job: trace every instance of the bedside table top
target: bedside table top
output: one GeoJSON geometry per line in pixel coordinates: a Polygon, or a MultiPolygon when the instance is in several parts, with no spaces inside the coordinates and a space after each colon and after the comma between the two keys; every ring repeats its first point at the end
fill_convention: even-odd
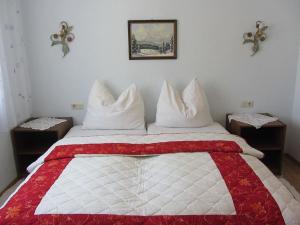
{"type": "MultiPolygon", "coordinates": [[[[227,114],[226,115],[226,127],[229,127],[231,124],[235,124],[233,125],[238,126],[242,128],[253,128],[255,127],[249,124],[234,120],[234,119],[230,122],[229,123],[228,116],[232,114],[233,113],[229,113],[227,114]]],[[[262,128],[271,127],[286,127],[286,124],[285,124],[279,120],[276,121],[272,122],[271,122],[263,125],[262,128]]],[[[269,116],[273,116],[271,114],[267,113],[259,113],[261,114],[269,116]]]]}
{"type": "MultiPolygon", "coordinates": [[[[73,125],[73,118],[71,117],[56,117],[54,118],[64,119],[67,121],[58,124],[48,129],[44,130],[38,130],[29,128],[25,128],[18,126],[13,129],[12,128],[12,132],[22,132],[27,133],[25,132],[35,133],[39,133],[56,132],[60,137],[64,132],[65,134],[65,130],[69,130],[73,125]]],[[[38,118],[31,118],[25,121],[26,122],[33,120],[38,118]]]]}
{"type": "MultiPolygon", "coordinates": [[[[285,124],[278,120],[277,121],[271,122],[264,125],[261,127],[282,127],[286,126],[285,124]]],[[[240,127],[243,127],[248,128],[253,127],[252,125],[245,123],[233,120],[232,121],[231,123],[234,122],[238,123],[240,127]]]]}

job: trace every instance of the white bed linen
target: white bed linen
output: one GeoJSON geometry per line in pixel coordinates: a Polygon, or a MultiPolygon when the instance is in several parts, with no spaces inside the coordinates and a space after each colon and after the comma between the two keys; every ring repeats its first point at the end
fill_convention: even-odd
{"type": "Polygon", "coordinates": [[[154,123],[149,124],[147,128],[147,133],[150,134],[154,134],[173,133],[197,133],[221,133],[228,134],[229,132],[220,124],[216,122],[214,122],[214,123],[208,126],[196,128],[176,128],[164,127],[158,126],[154,123]]]}
{"type": "MultiPolygon", "coordinates": [[[[192,186],[201,189],[201,186],[195,185],[198,181],[206,180],[205,184],[212,184],[211,188],[216,193],[217,199],[212,198],[215,203],[220,204],[220,209],[229,209],[228,213],[235,214],[231,207],[230,198],[223,201],[222,198],[227,196],[227,190],[222,184],[218,186],[223,180],[218,174],[210,171],[215,171],[211,160],[207,153],[183,153],[169,154],[147,157],[132,157],[101,155],[85,158],[79,156],[73,159],[64,171],[62,177],[55,182],[63,182],[57,186],[53,185],[41,202],[36,213],[43,213],[52,212],[83,213],[91,211],[108,212],[107,209],[96,209],[92,206],[77,204],[64,205],[61,209],[59,204],[55,202],[62,202],[65,200],[69,200],[74,203],[82,194],[82,202],[92,197],[87,195],[88,191],[85,186],[93,187],[88,190],[103,190],[105,192],[99,194],[104,197],[113,178],[120,186],[125,187],[119,194],[115,193],[110,193],[106,199],[102,199],[102,201],[108,201],[107,205],[112,206],[117,206],[113,209],[125,209],[120,201],[121,205],[109,201],[116,200],[116,196],[126,197],[125,202],[130,203],[133,194],[139,197],[137,201],[132,202],[131,208],[133,211],[127,212],[129,215],[137,213],[143,214],[151,214],[155,215],[156,210],[160,210],[161,213],[176,212],[180,214],[191,213],[198,213],[192,210],[205,211],[206,214],[213,214],[217,212],[212,201],[209,209],[202,207],[203,202],[210,203],[211,196],[209,191],[201,192],[208,198],[198,199],[200,201],[193,202],[191,196],[187,195],[182,195],[183,204],[191,201],[196,207],[191,207],[189,211],[178,203],[171,205],[167,204],[167,197],[162,199],[155,197],[159,192],[163,190],[164,185],[174,185],[181,188],[179,192],[182,192],[182,188],[186,190],[192,186]],[[132,183],[130,173],[139,173],[139,180],[143,179],[155,182],[159,187],[158,191],[153,189],[145,195],[139,196],[140,191],[147,187],[152,187],[151,183],[142,185],[137,184],[136,188],[143,188],[141,189],[132,189],[132,183]],[[196,164],[191,163],[184,164],[188,161],[193,159],[187,159],[192,154],[196,164]],[[170,171],[166,175],[171,178],[164,183],[164,171],[170,171]],[[182,173],[189,174],[185,180],[177,177],[182,173]],[[83,173],[88,176],[77,176],[77,173],[83,173]],[[109,166],[104,170],[100,167],[105,165],[109,166]],[[70,192],[66,187],[75,188],[70,192]],[[141,200],[144,206],[139,208],[141,200]],[[173,177],[170,176],[173,172],[177,175],[173,177]],[[50,200],[56,198],[56,201],[51,203],[50,200]],[[185,181],[177,185],[175,182],[185,181]],[[121,168],[128,165],[129,169],[121,168]],[[182,163],[187,166],[177,166],[182,163]],[[154,170],[149,170],[149,167],[154,168],[154,170]],[[198,175],[203,175],[200,180],[198,175]],[[100,187],[106,184],[105,188],[100,187]],[[203,165],[208,162],[208,166],[203,165]],[[144,164],[141,168],[140,163],[144,164]],[[158,199],[153,202],[152,199],[158,199]]],[[[299,225],[300,217],[300,205],[285,187],[256,157],[263,156],[260,152],[250,147],[244,140],[239,137],[228,134],[204,133],[191,133],[187,134],[170,134],[148,135],[121,135],[105,136],[64,138],[51,147],[43,156],[30,166],[30,171],[34,170],[31,175],[36,172],[36,168],[43,163],[43,159],[58,145],[73,144],[102,143],[149,143],[171,141],[204,140],[231,140],[236,142],[243,150],[244,154],[241,154],[245,161],[249,164],[271,194],[278,204],[287,225],[299,225]]],[[[173,194],[177,191],[173,189],[169,194],[173,194]]],[[[22,185],[27,182],[27,178],[22,185]]]]}
{"type": "Polygon", "coordinates": [[[28,172],[32,172],[35,167],[43,163],[45,158],[48,156],[55,147],[60,145],[81,144],[87,144],[94,143],[92,144],[103,143],[123,143],[142,144],[146,144],[159,142],[178,141],[194,141],[196,140],[201,141],[218,140],[233,141],[237,143],[242,149],[244,154],[247,154],[255,156],[259,158],[263,158],[263,153],[253,148],[247,144],[245,140],[238,136],[230,134],[203,133],[191,133],[179,134],[164,134],[142,135],[110,135],[83,137],[64,138],[52,145],[47,152],[40,157],[27,168],[28,172]]]}
{"type": "Polygon", "coordinates": [[[66,135],[65,138],[76,137],[86,137],[90,136],[90,137],[94,136],[109,135],[143,135],[147,134],[147,133],[146,129],[140,129],[122,130],[118,130],[114,129],[110,130],[100,129],[84,129],[82,125],[79,125],[72,127],[66,135]]]}

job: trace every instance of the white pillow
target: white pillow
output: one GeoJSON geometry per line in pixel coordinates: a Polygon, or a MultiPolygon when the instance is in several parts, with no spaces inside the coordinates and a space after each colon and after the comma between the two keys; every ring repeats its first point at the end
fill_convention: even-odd
{"type": "Polygon", "coordinates": [[[83,124],[84,129],[145,129],[144,112],[144,106],[142,98],[135,84],[132,85],[128,88],[115,100],[108,89],[101,82],[97,80],[94,84],[90,92],[88,103],[87,110],[83,124]]]}
{"type": "Polygon", "coordinates": [[[165,80],[160,94],[157,106],[156,121],[156,126],[171,127],[200,127],[207,126],[213,123],[213,121],[209,111],[209,107],[205,93],[203,89],[199,83],[197,79],[193,79],[189,85],[183,91],[181,96],[179,92],[175,89],[165,80]]]}

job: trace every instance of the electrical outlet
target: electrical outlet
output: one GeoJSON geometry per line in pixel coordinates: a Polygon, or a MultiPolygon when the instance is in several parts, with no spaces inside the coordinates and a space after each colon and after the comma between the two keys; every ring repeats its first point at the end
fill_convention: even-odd
{"type": "Polygon", "coordinates": [[[241,108],[253,108],[254,106],[254,101],[252,100],[245,100],[247,101],[242,101],[241,104],[241,108]]]}
{"type": "Polygon", "coordinates": [[[73,103],[75,104],[71,104],[72,109],[75,110],[83,110],[84,109],[84,105],[80,103],[73,103]]]}
{"type": "Polygon", "coordinates": [[[249,108],[254,108],[254,101],[253,100],[248,103],[249,108]]]}

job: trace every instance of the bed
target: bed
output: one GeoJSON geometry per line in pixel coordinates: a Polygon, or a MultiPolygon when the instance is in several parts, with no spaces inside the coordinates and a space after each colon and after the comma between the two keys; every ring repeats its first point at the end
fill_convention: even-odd
{"type": "Polygon", "coordinates": [[[161,130],[156,127],[149,127],[149,133],[115,134],[89,131],[76,127],[69,132],[66,137],[55,144],[41,157],[28,168],[31,173],[0,209],[0,225],[12,224],[17,225],[41,224],[54,225],[76,225],[80,224],[89,225],[142,225],[195,224],[274,224],[300,225],[300,205],[283,185],[257,158],[263,157],[262,153],[248,146],[244,140],[239,137],[230,134],[218,124],[214,124],[209,128],[192,130],[188,129],[180,130],[161,130]]]}

